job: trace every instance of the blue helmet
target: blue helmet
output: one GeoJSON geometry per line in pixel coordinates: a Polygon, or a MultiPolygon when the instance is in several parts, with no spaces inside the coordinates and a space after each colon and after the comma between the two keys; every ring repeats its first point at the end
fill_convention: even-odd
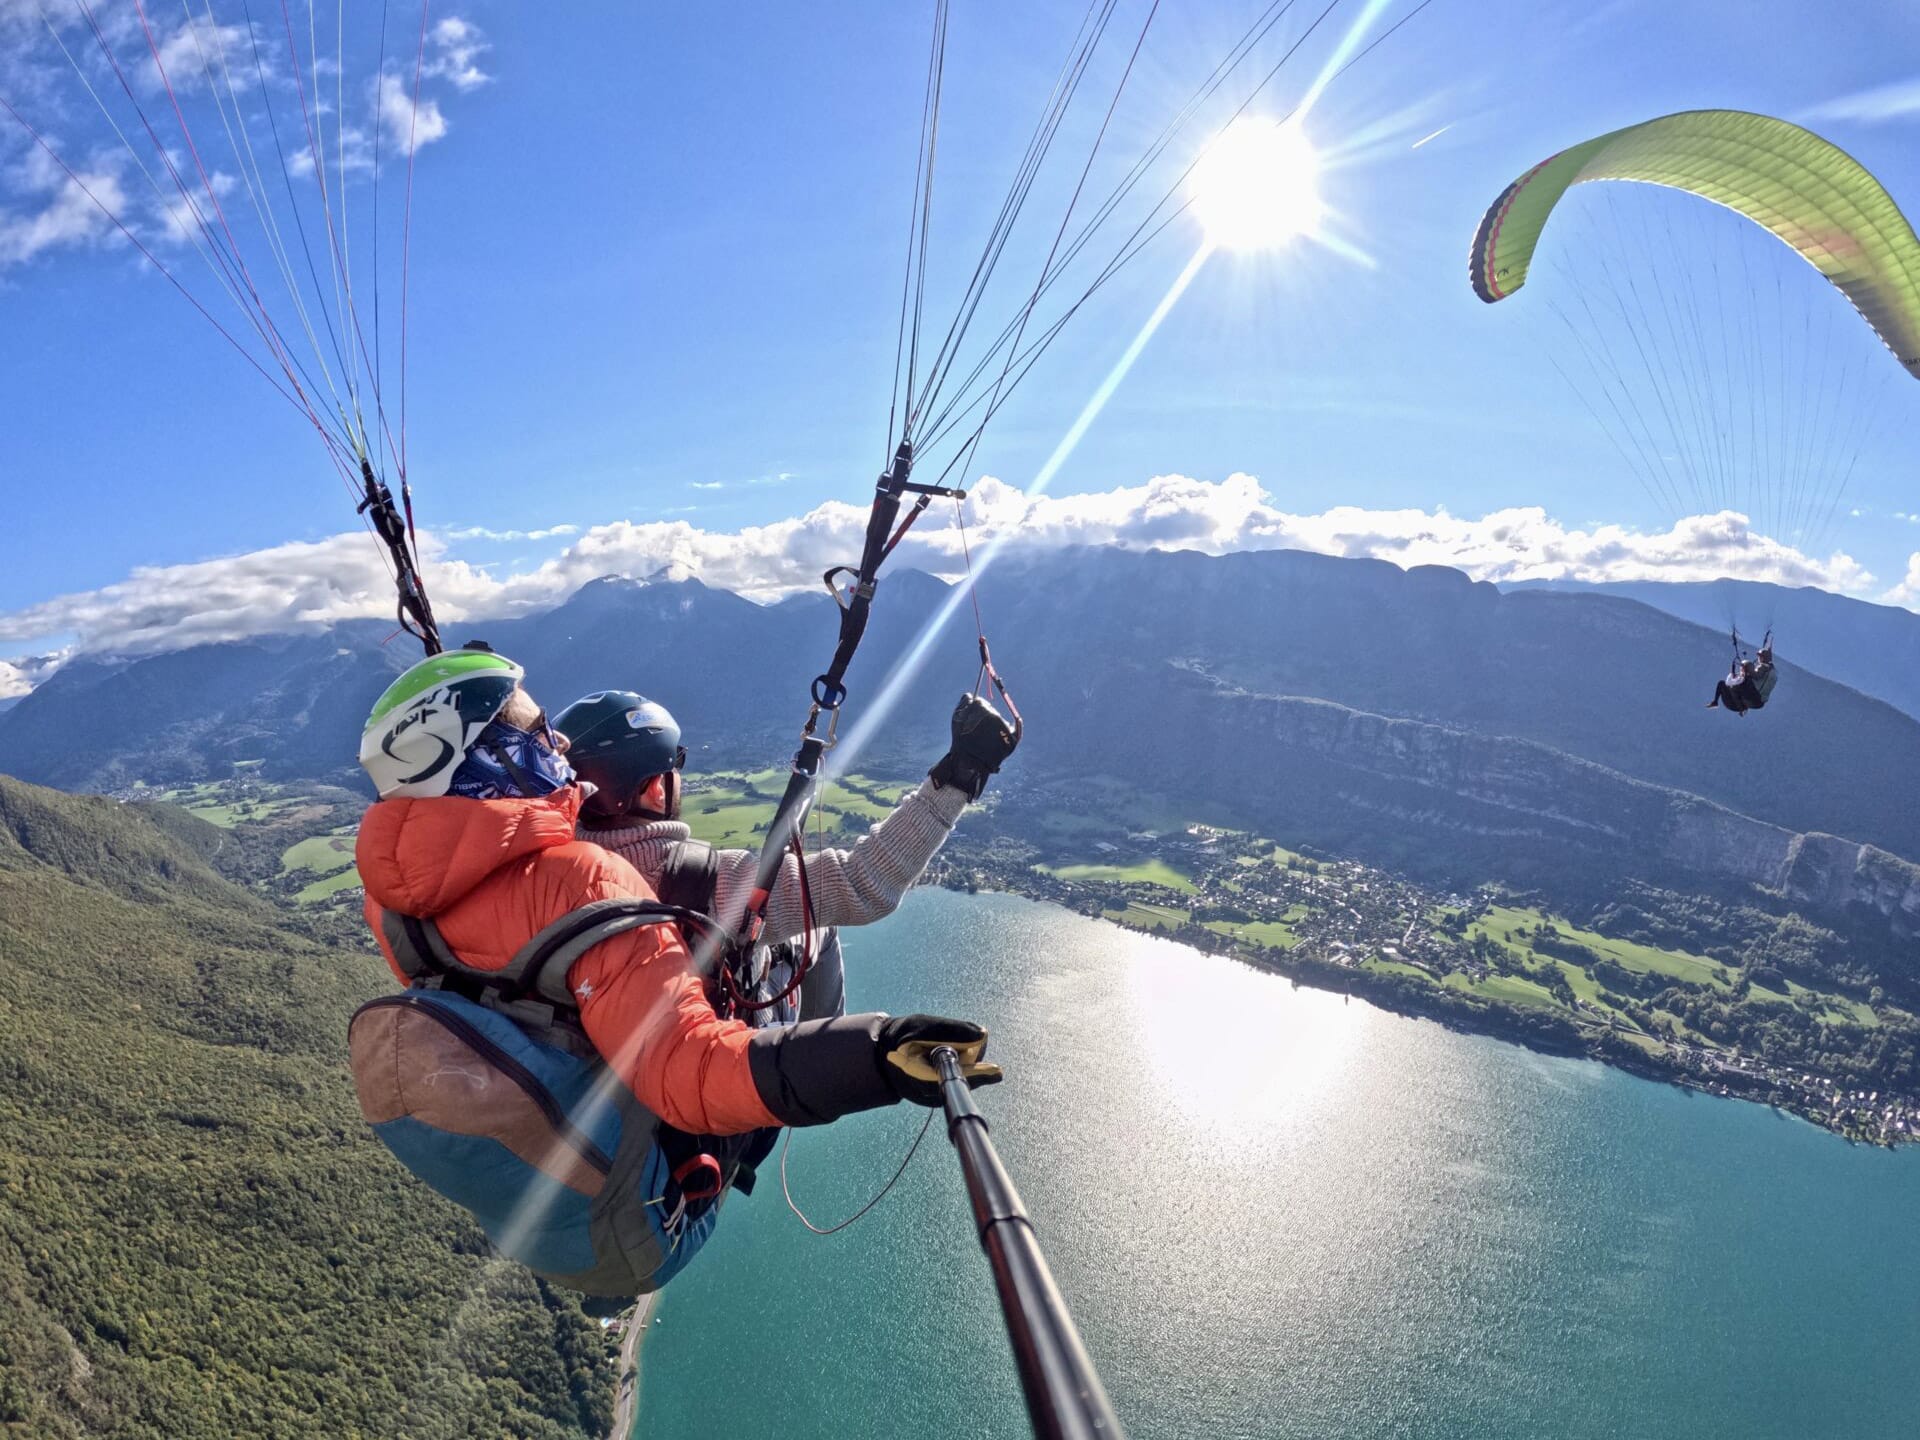
{"type": "Polygon", "coordinates": [[[631,691],[607,690],[581,697],[553,717],[552,724],[569,742],[567,758],[578,777],[598,787],[594,808],[613,814],[624,813],[630,800],[652,777],[681,769],[686,759],[679,725],[665,707],[631,691]]]}

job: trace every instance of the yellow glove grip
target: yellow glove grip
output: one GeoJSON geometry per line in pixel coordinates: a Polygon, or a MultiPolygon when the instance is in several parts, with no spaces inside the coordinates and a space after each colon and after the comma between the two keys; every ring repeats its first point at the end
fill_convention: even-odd
{"type": "Polygon", "coordinates": [[[983,1035],[978,1041],[959,1043],[950,1041],[913,1040],[904,1042],[887,1053],[887,1062],[909,1077],[922,1082],[938,1084],[942,1078],[931,1060],[932,1053],[939,1048],[953,1049],[959,1058],[963,1076],[969,1080],[985,1076],[998,1077],[1003,1073],[997,1065],[980,1060],[988,1039],[983,1035]]]}

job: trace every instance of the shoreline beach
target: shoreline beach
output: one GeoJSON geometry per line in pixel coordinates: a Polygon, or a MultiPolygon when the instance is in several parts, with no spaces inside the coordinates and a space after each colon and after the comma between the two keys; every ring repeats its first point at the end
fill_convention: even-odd
{"type": "Polygon", "coordinates": [[[614,1418],[611,1434],[617,1440],[623,1440],[632,1433],[639,1413],[641,1348],[659,1297],[658,1291],[641,1296],[631,1319],[622,1333],[614,1418]]]}

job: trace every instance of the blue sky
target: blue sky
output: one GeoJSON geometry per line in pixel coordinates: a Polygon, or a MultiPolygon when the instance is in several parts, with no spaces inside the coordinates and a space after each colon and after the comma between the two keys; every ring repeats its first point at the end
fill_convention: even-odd
{"type": "MultiPolygon", "coordinates": [[[[437,36],[424,93],[445,133],[419,149],[410,297],[408,446],[417,498],[455,606],[549,604],[581,577],[665,557],[755,589],[715,556],[790,556],[850,534],[845,515],[791,528],[828,501],[860,501],[881,458],[930,4],[842,3],[552,8],[475,1],[433,13],[462,22],[452,45],[437,36]]],[[[1506,182],[1551,151],[1605,129],[1678,109],[1726,106],[1801,118],[1858,157],[1900,197],[1919,196],[1920,12],[1886,4],[1436,2],[1327,90],[1308,118],[1340,244],[1208,259],[1051,485],[1058,505],[999,512],[1067,539],[1203,535],[1203,543],[1304,543],[1457,562],[1485,574],[1489,549],[1554,549],[1607,524],[1656,533],[1668,527],[1574,393],[1542,360],[1542,310],[1481,306],[1465,284],[1465,247],[1481,210],[1506,182]],[[1493,536],[1466,523],[1423,527],[1419,545],[1359,514],[1441,508],[1461,523],[1512,507],[1542,507],[1548,520],[1493,536]]],[[[0,113],[0,457],[10,522],[0,540],[0,657],[63,644],[125,642],[124,614],[171,590],[192,598],[144,632],[153,642],[218,633],[175,622],[230,602],[237,631],[295,613],[272,599],[275,546],[296,587],[340,575],[350,507],[311,432],[163,282],[83,219],[48,229],[64,197],[0,113]]],[[[1079,16],[1079,6],[963,0],[952,21],[933,237],[931,319],[943,324],[1079,16]]],[[[1201,241],[1183,220],[1085,308],[997,423],[973,470],[1024,488],[1201,241]]],[[[1875,401],[1885,412],[1829,541],[1874,577],[1835,573],[1874,598],[1900,585],[1920,542],[1912,480],[1917,396],[1896,385],[1875,401]]],[[[1157,17],[1106,143],[1114,165],[1130,162],[1262,6],[1187,2],[1157,17]]],[[[0,0],[0,85],[73,160],[112,169],[110,135],[44,49],[28,50],[32,0],[0,0]]],[[[1146,6],[1126,2],[1032,200],[989,320],[1008,314],[1052,228],[1146,6]]],[[[1256,108],[1276,112],[1296,101],[1367,4],[1345,0],[1256,108]]],[[[381,272],[386,336],[393,337],[399,272],[389,243],[381,272]]],[[[351,575],[300,615],[353,607],[351,575]]],[[[1414,3],[1390,0],[1365,33],[1376,35],[1414,3]]],[[[1302,2],[1263,54],[1323,7],[1302,2]]],[[[155,231],[163,262],[188,258],[155,231]]]]}

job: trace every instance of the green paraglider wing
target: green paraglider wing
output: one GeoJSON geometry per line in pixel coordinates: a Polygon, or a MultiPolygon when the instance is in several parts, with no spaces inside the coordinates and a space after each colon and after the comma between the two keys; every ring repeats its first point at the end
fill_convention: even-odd
{"type": "Polygon", "coordinates": [[[1598,180],[1638,181],[1682,190],[1726,206],[1763,226],[1802,256],[1845,294],[1910,374],[1920,377],[1920,241],[1891,194],[1855,160],[1819,136],[1781,119],[1735,111],[1707,110],[1678,113],[1611,132],[1553,155],[1509,185],[1487,211],[1475,235],[1470,262],[1470,279],[1479,298],[1491,304],[1510,296],[1524,284],[1543,229],[1562,196],[1575,184],[1598,180]]]}

